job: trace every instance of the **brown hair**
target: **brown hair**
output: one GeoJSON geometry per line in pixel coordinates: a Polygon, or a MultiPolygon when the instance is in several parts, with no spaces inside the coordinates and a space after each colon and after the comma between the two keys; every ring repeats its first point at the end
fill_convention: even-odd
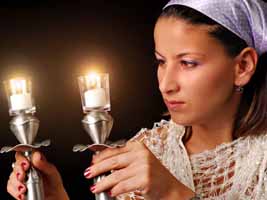
{"type": "MultiPolygon", "coordinates": [[[[235,120],[234,124],[233,137],[236,138],[243,136],[254,135],[258,135],[267,133],[267,65],[267,52],[260,56],[258,61],[256,70],[249,83],[244,86],[244,90],[235,120]]],[[[205,25],[214,26],[209,33],[212,36],[220,41],[223,45],[225,49],[229,56],[236,57],[242,50],[248,46],[245,41],[224,27],[205,15],[191,8],[185,6],[177,5],[173,5],[165,8],[159,18],[166,17],[174,17],[185,20],[192,24],[201,25],[205,25]]]]}

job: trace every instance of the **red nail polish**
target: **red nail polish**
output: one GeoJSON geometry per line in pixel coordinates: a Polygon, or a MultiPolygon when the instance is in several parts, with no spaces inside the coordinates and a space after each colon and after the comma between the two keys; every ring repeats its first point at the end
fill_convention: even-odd
{"type": "Polygon", "coordinates": [[[17,173],[16,176],[17,180],[19,180],[20,174],[21,173],[17,173]]]}
{"type": "Polygon", "coordinates": [[[94,192],[96,188],[96,185],[92,185],[90,188],[91,192],[94,192]]]}
{"type": "Polygon", "coordinates": [[[87,178],[90,178],[91,177],[91,173],[89,172],[83,175],[87,178]]]}
{"type": "Polygon", "coordinates": [[[20,186],[18,186],[19,193],[23,188],[24,188],[21,184],[20,186]]]}
{"type": "Polygon", "coordinates": [[[84,173],[84,176],[87,178],[89,178],[91,174],[91,169],[89,168],[87,168],[84,173]]]}
{"type": "Polygon", "coordinates": [[[22,162],[21,165],[24,170],[26,170],[27,163],[26,162],[22,162]]]}
{"type": "Polygon", "coordinates": [[[87,169],[83,172],[87,172],[91,170],[91,168],[90,167],[86,168],[87,169]]]}
{"type": "Polygon", "coordinates": [[[23,199],[23,198],[22,194],[21,194],[17,197],[21,200],[23,199]]]}
{"type": "Polygon", "coordinates": [[[110,191],[108,191],[108,194],[111,198],[112,196],[112,192],[110,191]]]}

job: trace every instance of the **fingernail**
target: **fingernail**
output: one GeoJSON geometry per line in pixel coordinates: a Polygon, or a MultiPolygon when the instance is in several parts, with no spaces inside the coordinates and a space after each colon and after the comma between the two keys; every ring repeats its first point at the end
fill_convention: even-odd
{"type": "Polygon", "coordinates": [[[91,170],[91,167],[87,167],[89,168],[86,168],[84,172],[87,172],[91,170]]]}
{"type": "Polygon", "coordinates": [[[16,177],[18,181],[19,180],[20,174],[21,173],[16,173],[16,177]]]}
{"type": "Polygon", "coordinates": [[[21,165],[24,170],[26,170],[27,163],[26,162],[22,162],[21,165]]]}
{"type": "Polygon", "coordinates": [[[89,178],[91,174],[91,168],[90,167],[86,169],[84,173],[84,176],[87,178],[89,178]]]}
{"type": "Polygon", "coordinates": [[[23,194],[21,194],[17,197],[21,200],[25,199],[24,198],[23,194]]]}
{"type": "Polygon", "coordinates": [[[94,192],[96,188],[96,185],[95,184],[90,187],[91,192],[94,192]]]}
{"type": "Polygon", "coordinates": [[[18,186],[19,193],[23,188],[24,188],[21,184],[20,186],[18,186]]]}
{"type": "Polygon", "coordinates": [[[110,197],[112,197],[112,193],[113,192],[109,191],[107,192],[110,197]]]}

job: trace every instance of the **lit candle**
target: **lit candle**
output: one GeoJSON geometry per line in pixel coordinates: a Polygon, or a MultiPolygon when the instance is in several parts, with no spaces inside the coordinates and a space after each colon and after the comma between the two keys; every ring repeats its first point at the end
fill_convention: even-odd
{"type": "Polygon", "coordinates": [[[106,94],[104,89],[102,88],[95,88],[97,89],[93,89],[87,90],[84,94],[85,102],[85,106],[91,108],[104,107],[107,103],[106,98],[106,94]]]}
{"type": "Polygon", "coordinates": [[[11,109],[14,110],[20,110],[27,109],[32,107],[31,95],[28,93],[24,93],[26,94],[19,94],[11,95],[10,98],[11,109]]]}
{"type": "Polygon", "coordinates": [[[85,90],[84,95],[84,99],[85,107],[92,108],[94,108],[105,107],[107,103],[106,94],[106,93],[105,89],[101,87],[101,78],[99,74],[95,73],[90,73],[90,74],[86,76],[86,84],[87,90],[85,90]]]}
{"type": "Polygon", "coordinates": [[[34,105],[32,105],[32,100],[31,95],[27,90],[26,80],[22,80],[15,79],[11,80],[10,79],[11,93],[12,94],[10,97],[10,104],[11,110],[21,110],[30,108],[34,105]]]}

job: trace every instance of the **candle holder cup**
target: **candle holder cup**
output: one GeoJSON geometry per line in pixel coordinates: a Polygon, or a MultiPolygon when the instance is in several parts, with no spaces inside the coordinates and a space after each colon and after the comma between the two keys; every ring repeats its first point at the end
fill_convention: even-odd
{"type": "MultiPolygon", "coordinates": [[[[9,106],[9,114],[13,117],[10,123],[10,128],[16,137],[20,144],[13,146],[6,146],[1,148],[0,153],[6,153],[14,151],[22,152],[25,156],[31,163],[31,155],[33,150],[41,147],[50,145],[50,140],[46,140],[39,143],[34,143],[39,127],[39,121],[34,115],[36,109],[32,95],[32,89],[30,80],[20,79],[13,79],[4,82],[9,106]]],[[[26,179],[25,183],[27,188],[26,200],[44,200],[44,196],[43,185],[41,177],[39,173],[35,168],[31,166],[27,173],[26,179]]]]}
{"type": "Polygon", "coordinates": [[[107,73],[95,74],[97,73],[92,73],[86,76],[82,76],[78,77],[78,83],[80,91],[82,106],[84,113],[88,113],[92,111],[110,111],[110,99],[109,80],[109,76],[107,73]]]}

